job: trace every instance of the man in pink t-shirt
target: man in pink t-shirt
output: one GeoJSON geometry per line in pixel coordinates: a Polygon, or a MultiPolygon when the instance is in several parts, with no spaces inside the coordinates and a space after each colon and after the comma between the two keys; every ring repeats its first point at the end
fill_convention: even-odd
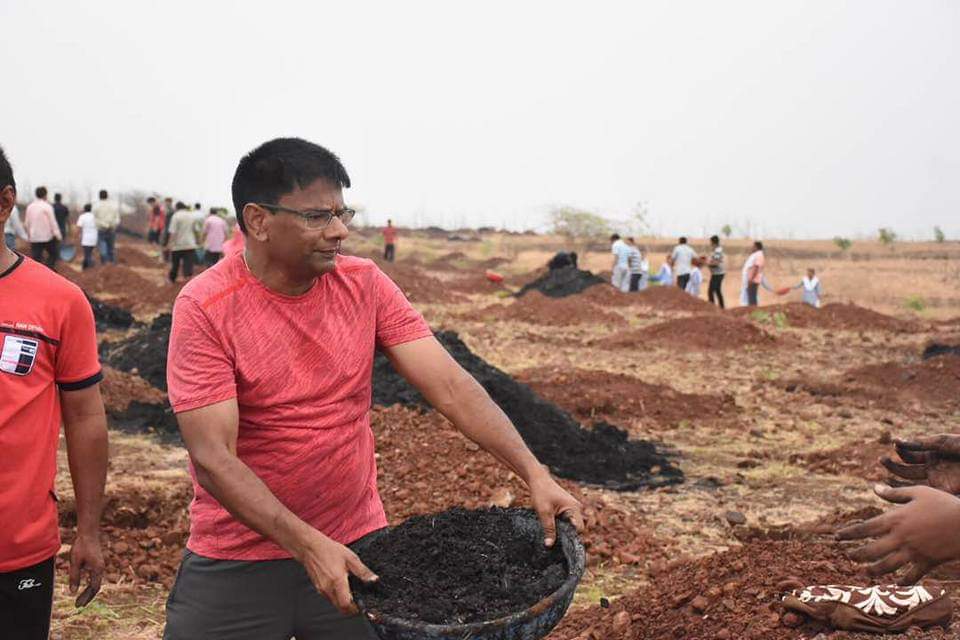
{"type": "Polygon", "coordinates": [[[527,482],[549,546],[555,541],[555,517],[566,516],[582,528],[581,505],[555,482],[534,457],[504,413],[442,347],[396,285],[369,260],[338,255],[354,211],[344,207],[342,191],[351,182],[339,159],[327,150],[298,138],[268,141],[242,159],[233,178],[233,197],[246,250],[223,260],[186,285],[176,300],[168,356],[168,393],[190,456],[195,496],[190,508],[191,531],[183,561],[168,601],[165,640],[201,638],[347,640],[376,638],[365,619],[357,615],[348,584],[349,574],[370,582],[377,578],[346,545],[387,524],[378,490],[373,434],[369,422],[374,351],[381,348],[399,372],[468,437],[499,459],[527,482]]]}
{"type": "Polygon", "coordinates": [[[207,264],[210,265],[217,263],[223,256],[224,246],[228,230],[226,221],[219,215],[216,208],[211,208],[208,217],[205,219],[202,232],[205,252],[204,257],[207,264]]]}
{"type": "Polygon", "coordinates": [[[27,206],[25,213],[24,225],[28,235],[31,246],[31,257],[38,262],[42,260],[45,252],[48,256],[44,262],[49,268],[53,269],[59,256],[59,242],[63,239],[56,219],[54,210],[47,200],[47,189],[42,186],[35,190],[36,199],[27,206]]]}

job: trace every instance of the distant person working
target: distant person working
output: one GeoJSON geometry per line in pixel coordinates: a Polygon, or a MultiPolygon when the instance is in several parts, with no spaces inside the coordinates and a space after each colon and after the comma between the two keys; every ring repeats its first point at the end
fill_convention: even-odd
{"type": "Polygon", "coordinates": [[[61,238],[65,239],[69,237],[67,231],[70,213],[68,208],[62,203],[62,196],[59,192],[54,195],[54,200],[53,207],[57,223],[60,230],[61,238]]]}
{"type": "Polygon", "coordinates": [[[617,234],[612,234],[610,238],[611,242],[611,252],[613,256],[613,261],[611,283],[616,289],[622,292],[628,292],[630,283],[629,259],[630,249],[629,245],[617,234]]]}
{"type": "Polygon", "coordinates": [[[208,215],[203,224],[202,234],[204,246],[204,260],[207,265],[212,265],[219,261],[223,256],[223,246],[227,238],[228,230],[227,222],[218,213],[217,208],[211,208],[208,215]]]}
{"type": "Polygon", "coordinates": [[[167,235],[165,247],[170,251],[171,261],[171,267],[168,278],[171,283],[176,282],[182,263],[184,276],[189,279],[193,273],[193,268],[196,257],[197,242],[195,228],[195,214],[182,202],[177,202],[175,211],[170,223],[169,231],[167,235]]]}
{"type": "Polygon", "coordinates": [[[798,289],[802,289],[802,302],[815,308],[820,308],[821,304],[822,290],[821,283],[814,268],[809,268],[805,276],[799,284],[789,287],[786,291],[798,289]]]}
{"type": "Polygon", "coordinates": [[[716,301],[720,309],[724,309],[725,305],[722,290],[722,286],[725,275],[725,257],[724,250],[720,243],[720,237],[714,234],[710,239],[711,247],[711,253],[707,263],[711,275],[708,287],[708,300],[712,304],[716,301]]]}
{"type": "Polygon", "coordinates": [[[397,234],[397,229],[393,225],[392,219],[388,219],[387,225],[383,230],[384,244],[384,259],[388,262],[393,262],[395,258],[397,234]]]}
{"type": "Polygon", "coordinates": [[[53,207],[47,201],[47,189],[42,186],[35,190],[36,199],[27,206],[24,223],[31,246],[31,257],[39,263],[43,258],[43,254],[47,253],[47,258],[44,262],[48,268],[54,269],[59,256],[59,243],[63,238],[57,223],[53,207]]]}
{"type": "Polygon", "coordinates": [[[98,241],[101,264],[116,263],[115,243],[116,239],[116,231],[120,223],[120,213],[118,205],[108,199],[108,192],[100,189],[99,200],[92,208],[96,220],[98,232],[98,241]]]}
{"type": "Polygon", "coordinates": [[[646,289],[649,269],[649,264],[644,255],[644,252],[636,245],[635,241],[632,237],[626,239],[629,246],[628,265],[630,275],[629,288],[629,292],[637,292],[646,289]]]}
{"type": "Polygon", "coordinates": [[[673,271],[676,277],[676,284],[682,290],[686,290],[691,274],[693,261],[696,257],[696,252],[688,245],[686,237],[679,237],[679,243],[673,250],[671,254],[671,261],[673,264],[673,271]]]}
{"type": "Polygon", "coordinates": [[[758,294],[759,288],[763,282],[764,275],[765,259],[762,242],[756,241],[753,246],[753,251],[747,259],[743,266],[742,273],[741,304],[744,306],[758,306],[758,294]]]}
{"type": "Polygon", "coordinates": [[[92,212],[92,205],[88,203],[84,205],[83,213],[78,218],[76,222],[76,227],[83,253],[82,269],[86,270],[93,266],[93,252],[98,243],[98,231],[94,214],[92,212]]]}

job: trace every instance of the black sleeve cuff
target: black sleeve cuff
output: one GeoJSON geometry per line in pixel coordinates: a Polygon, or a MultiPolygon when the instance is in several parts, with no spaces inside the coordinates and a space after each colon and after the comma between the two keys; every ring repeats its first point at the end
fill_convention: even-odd
{"type": "Polygon", "coordinates": [[[58,388],[62,391],[78,391],[89,387],[102,381],[103,377],[102,371],[98,371],[96,374],[80,381],[66,383],[58,382],[57,383],[58,388]]]}

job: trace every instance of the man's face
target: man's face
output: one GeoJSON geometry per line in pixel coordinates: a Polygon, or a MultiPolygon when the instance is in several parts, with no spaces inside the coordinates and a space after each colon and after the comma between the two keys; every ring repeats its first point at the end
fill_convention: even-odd
{"type": "MultiPolygon", "coordinates": [[[[266,246],[272,262],[281,266],[292,275],[298,277],[316,277],[335,269],[335,258],[341,243],[350,233],[337,216],[323,229],[311,229],[301,217],[279,211],[264,220],[268,238],[266,246]]],[[[283,207],[302,211],[311,210],[340,210],[344,208],[342,189],[327,180],[320,179],[303,188],[281,197],[277,204],[283,207]]]]}
{"type": "Polygon", "coordinates": [[[808,278],[812,279],[815,275],[815,271],[812,269],[808,269],[807,274],[808,278]]]}

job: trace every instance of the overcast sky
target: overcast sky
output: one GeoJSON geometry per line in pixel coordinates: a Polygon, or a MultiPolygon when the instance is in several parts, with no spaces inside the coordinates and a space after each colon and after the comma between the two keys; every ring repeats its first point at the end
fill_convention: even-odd
{"type": "Polygon", "coordinates": [[[931,237],[934,224],[960,238],[960,2],[945,0],[625,2],[393,2],[42,1],[4,0],[0,2],[0,138],[23,185],[74,188],[146,189],[201,203],[229,205],[229,184],[239,156],[270,137],[296,134],[339,153],[355,183],[346,200],[366,207],[370,223],[392,217],[403,225],[543,227],[551,205],[573,205],[621,218],[642,200],[657,232],[701,234],[728,223],[761,236],[825,237],[866,234],[888,225],[904,235],[931,237]]]}

